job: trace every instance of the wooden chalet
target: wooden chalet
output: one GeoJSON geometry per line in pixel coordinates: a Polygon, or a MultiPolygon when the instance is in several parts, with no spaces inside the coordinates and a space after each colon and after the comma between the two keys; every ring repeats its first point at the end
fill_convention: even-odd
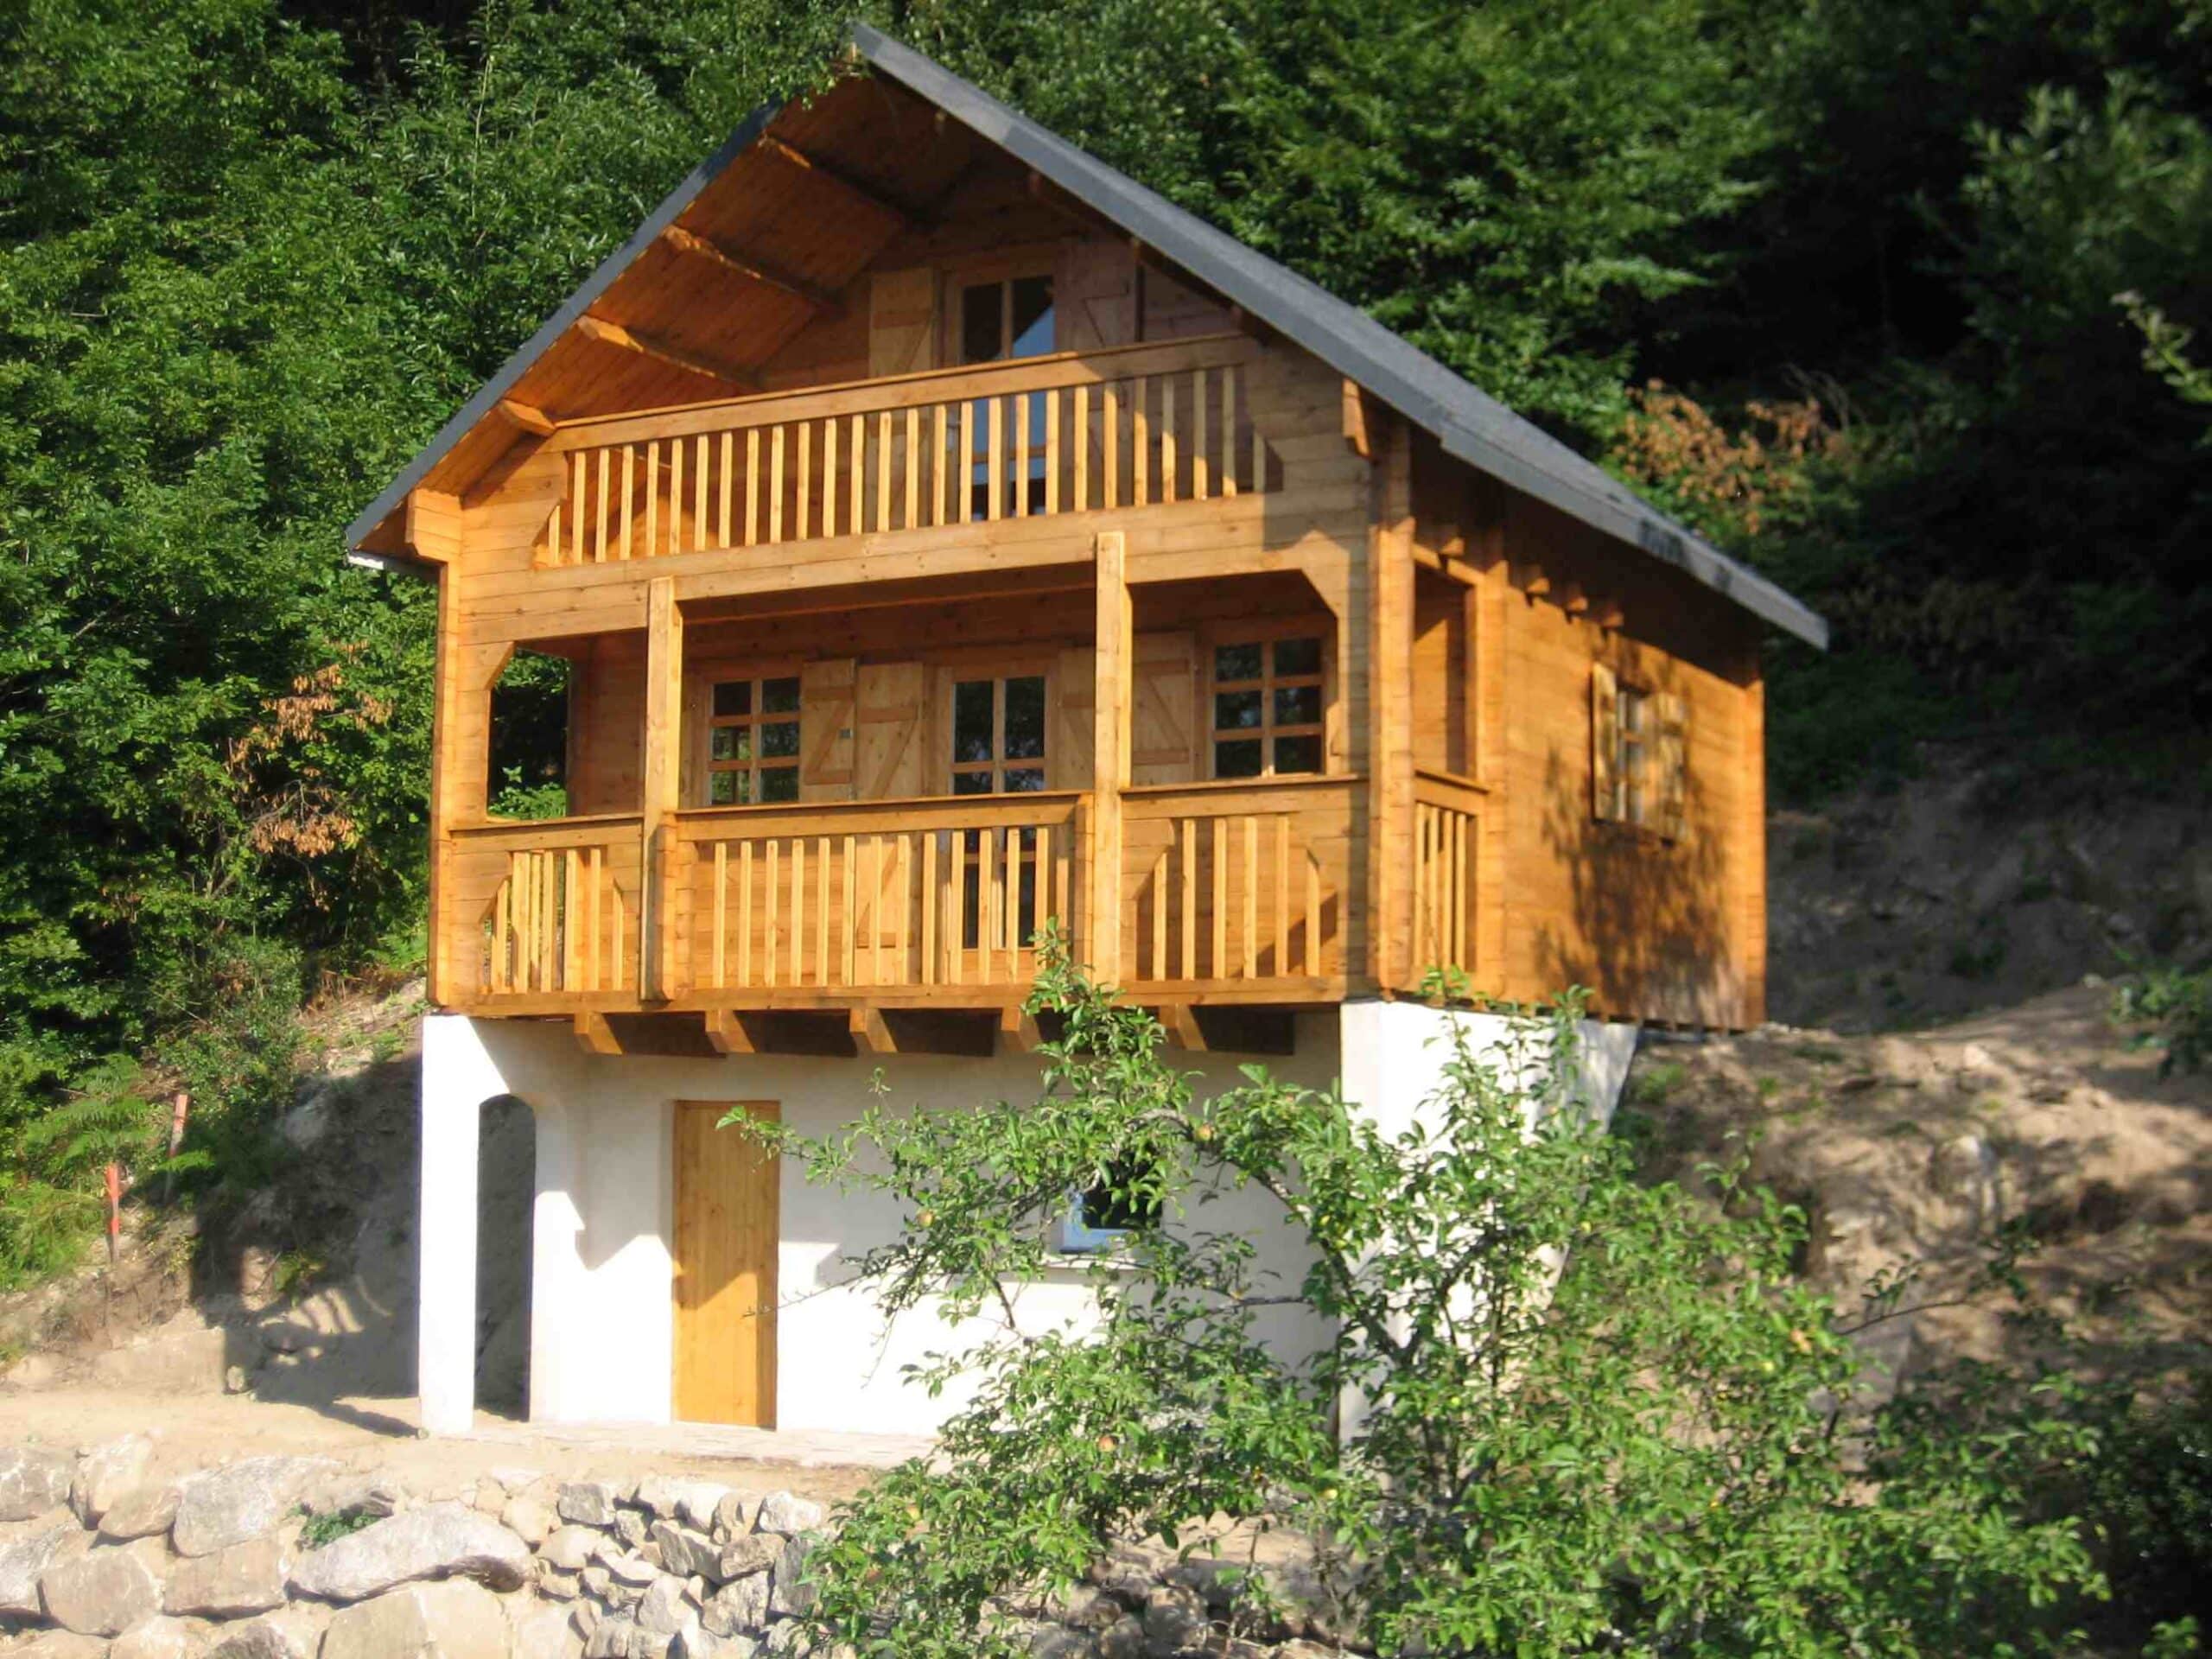
{"type": "Polygon", "coordinates": [[[1302,1006],[1424,995],[1440,971],[1469,993],[1527,1000],[1579,982],[1605,1016],[1740,1027],[1761,1020],[1765,948],[1761,632],[1775,626],[1821,644],[1821,620],[1351,306],[1221,234],[893,41],[859,27],[847,72],[820,97],[760,111],[658,208],[351,527],[357,559],[427,569],[439,581],[430,995],[467,1015],[567,1019],[598,1052],[963,1051],[1027,1034],[1018,1012],[1048,922],[1093,969],[1195,1046],[1302,1006]],[[512,821],[492,812],[492,688],[518,649],[570,661],[565,817],[512,821]]]}

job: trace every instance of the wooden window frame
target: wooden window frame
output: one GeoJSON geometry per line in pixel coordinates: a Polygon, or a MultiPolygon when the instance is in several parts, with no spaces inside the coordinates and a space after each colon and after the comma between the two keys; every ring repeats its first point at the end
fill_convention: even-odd
{"type": "Polygon", "coordinates": [[[1201,631],[1198,642],[1205,658],[1197,681],[1200,703],[1197,724],[1205,749],[1205,776],[1209,779],[1224,779],[1217,764],[1220,743],[1257,740],[1262,746],[1262,770],[1255,774],[1235,774],[1229,781],[1256,781],[1276,778],[1324,776],[1332,772],[1332,715],[1336,705],[1335,622],[1333,617],[1317,614],[1305,617],[1270,619],[1245,623],[1216,623],[1201,631]],[[1260,690],[1262,721],[1257,728],[1218,728],[1215,723],[1217,691],[1260,690]],[[1290,689],[1317,686],[1320,694],[1319,719],[1284,727],[1276,725],[1274,695],[1278,687],[1290,689]],[[1283,639],[1315,639],[1320,645],[1319,670],[1311,675],[1275,676],[1274,646],[1283,639]],[[1256,681],[1221,681],[1217,677],[1217,651],[1224,646],[1262,645],[1262,677],[1256,681]],[[1320,765],[1311,772],[1281,772],[1275,769],[1274,744],[1279,736],[1312,736],[1318,744],[1320,765]]]}
{"type": "Polygon", "coordinates": [[[1005,681],[1018,678],[1040,678],[1044,683],[1044,753],[1033,759],[1023,758],[1010,763],[1013,770],[1037,770],[1045,775],[1045,792],[1049,792],[1052,780],[1052,722],[1058,709],[1058,678],[1052,657],[1027,654],[1016,657],[994,652],[978,655],[950,654],[934,657],[930,664],[938,681],[933,698],[935,772],[945,796],[955,795],[955,779],[961,774],[988,770],[994,786],[989,791],[962,798],[980,799],[1040,791],[1007,791],[1001,785],[1009,763],[1004,753],[1005,681]],[[988,762],[960,762],[953,757],[955,702],[958,684],[982,680],[994,683],[993,758],[988,762]]]}
{"type": "Polygon", "coordinates": [[[1592,670],[1592,816],[1599,822],[1633,835],[1669,843],[1681,842],[1686,836],[1688,758],[1686,700],[1678,693],[1660,688],[1645,676],[1597,662],[1592,670]]]}
{"type": "MultiPolygon", "coordinates": [[[[712,776],[718,772],[746,771],[753,778],[754,799],[718,805],[792,805],[801,798],[796,792],[789,802],[765,802],[758,798],[759,776],[763,770],[791,770],[797,779],[804,763],[803,750],[764,764],[757,734],[764,723],[799,725],[804,695],[788,714],[764,716],[762,688],[767,682],[784,679],[802,680],[804,663],[799,658],[709,662],[697,665],[686,711],[696,736],[690,747],[692,778],[685,793],[699,807],[711,806],[712,776]],[[743,762],[715,762],[712,756],[714,731],[719,728],[748,726],[755,734],[753,759],[743,762]],[[751,683],[753,713],[742,716],[716,716],[714,712],[714,695],[716,686],[742,682],[751,683]]],[[[804,789],[803,779],[794,787],[804,789]]]]}
{"type": "MultiPolygon", "coordinates": [[[[1011,283],[1022,278],[1044,276],[1053,283],[1053,351],[1059,350],[1062,334],[1059,251],[1056,244],[1033,248],[995,251],[967,258],[940,261],[936,267],[941,293],[939,320],[942,364],[947,367],[972,366],[963,353],[963,293],[968,288],[995,282],[1001,288],[1001,327],[1002,350],[1010,348],[1011,283]]],[[[1011,360],[1002,356],[983,360],[984,364],[1011,360]]]]}

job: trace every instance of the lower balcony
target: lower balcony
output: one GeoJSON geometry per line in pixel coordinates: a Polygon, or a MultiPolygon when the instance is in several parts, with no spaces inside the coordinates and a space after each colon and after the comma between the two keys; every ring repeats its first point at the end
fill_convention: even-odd
{"type": "Polygon", "coordinates": [[[1289,1006],[1341,1001],[1354,955],[1349,925],[1363,783],[1353,777],[1132,787],[1118,799],[1118,836],[1104,835],[1096,798],[1079,791],[699,809],[672,814],[652,836],[638,815],[491,823],[454,830],[442,853],[435,922],[456,1008],[481,1014],[741,1014],[753,1011],[1009,1010],[1033,988],[1038,940],[1055,925],[1077,961],[1101,965],[1134,1002],[1161,1007],[1201,1004],[1289,1006]],[[1096,849],[1119,842],[1117,867],[1102,871],[1096,849]]]}

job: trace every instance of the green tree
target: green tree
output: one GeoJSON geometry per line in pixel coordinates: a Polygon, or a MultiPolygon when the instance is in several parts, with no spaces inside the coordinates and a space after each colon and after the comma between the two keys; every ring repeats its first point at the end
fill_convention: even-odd
{"type": "Polygon", "coordinates": [[[2084,1438],[2050,1411],[1870,1409],[1855,1398],[1859,1364],[1833,1306],[1792,1281],[1802,1216],[1720,1172],[1717,1203],[1636,1179],[1627,1152],[1579,1106],[1571,1001],[1480,1051],[1461,1033],[1419,1124],[1389,1135],[1348,1103],[1247,1071],[1243,1083],[1203,1103],[1160,1056],[1158,1027],[1064,969],[1050,970],[1038,1000],[1065,1020],[1036,1102],[942,1113],[871,1108],[849,1133],[821,1140],[746,1122],[806,1162],[810,1177],[898,1200],[909,1217],[899,1238],[858,1258],[855,1274],[892,1312],[930,1306],[953,1321],[1000,1314],[1004,1329],[920,1370],[929,1386],[975,1390],[945,1427],[936,1459],[897,1469],[848,1505],[819,1564],[818,1628],[863,1653],[919,1656],[1018,1651],[994,1605],[1075,1580],[1116,1538],[1147,1535],[1172,1542],[1215,1517],[1297,1528],[1329,1541],[1353,1580],[1357,1615],[1385,1653],[1948,1654],[2032,1649],[2054,1597],[2098,1585],[2073,1522],[2025,1516],[2022,1471],[2078,1451],[2084,1438]],[[1086,1190],[1110,1203],[1129,1230],[1112,1259],[1077,1267],[1101,1310],[1096,1325],[1024,1330],[1013,1292],[1069,1258],[1054,1254],[1050,1223],[1086,1190]],[[1301,1363],[1262,1341],[1257,1322],[1287,1304],[1339,1337],[1301,1363]],[[1267,1276],[1254,1237],[1279,1222],[1311,1263],[1294,1283],[1267,1276]],[[1268,1223],[1231,1226],[1211,1205],[1263,1200],[1268,1223]],[[1346,1399],[1365,1402],[1340,1443],[1331,1426],[1346,1399]]]}

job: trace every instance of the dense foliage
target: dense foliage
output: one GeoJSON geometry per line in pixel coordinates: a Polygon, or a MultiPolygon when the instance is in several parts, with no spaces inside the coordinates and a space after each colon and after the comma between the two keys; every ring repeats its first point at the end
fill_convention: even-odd
{"type": "MultiPolygon", "coordinates": [[[[1407,1128],[1387,1133],[1355,1104],[1248,1071],[1243,1083],[1202,1102],[1162,1057],[1157,1023],[1055,970],[1039,996],[1065,1018],[1038,1099],[948,1113],[879,1105],[840,1135],[817,1140],[732,1113],[823,1181],[896,1200],[910,1221],[852,1266],[890,1311],[941,1314],[962,1333],[919,1372],[932,1386],[964,1391],[933,1459],[901,1467],[850,1503],[821,1562],[820,1627],[860,1652],[913,1658],[1023,1650],[1006,1611],[1072,1582],[1117,1538],[1190,1544],[1205,1526],[1287,1527],[1326,1539],[1330,1580],[1350,1586],[1341,1618],[1391,1654],[1949,1655],[2064,1649],[2068,1618],[2103,1590],[2072,1513],[2043,1502],[2097,1444],[2077,1389],[1980,1370],[1915,1381],[1885,1403],[1869,1397],[1847,1318],[1792,1276],[1804,1217],[1720,1171],[1713,1196],[1638,1180],[1628,1148],[1579,1106],[1573,1005],[1506,1022],[1496,1042],[1457,1030],[1437,1089],[1407,1128]],[[1109,1256],[1057,1255],[1053,1224],[1072,1192],[1104,1192],[1127,1229],[1109,1256]],[[1024,1287],[1072,1274],[1098,1302],[1096,1320],[1033,1309],[1024,1287]],[[1259,1329],[1290,1306],[1304,1332],[1338,1332],[1300,1363],[1259,1329]]],[[[1243,1614],[1264,1622],[1255,1580],[1243,1614]]],[[[2145,1527],[2170,1544],[2185,1526],[2145,1527]]]]}
{"type": "MultiPolygon", "coordinates": [[[[1840,624],[1833,658],[1778,646],[1771,745],[1784,794],[1846,783],[1931,733],[1997,733],[2028,756],[2088,753],[2168,776],[2202,755],[2212,613],[2190,565],[2209,530],[2203,335],[2212,241],[2212,17],[2201,0],[1834,0],[1790,10],[1718,1],[1071,0],[1063,4],[871,0],[859,9],[1181,200],[1351,297],[1800,588],[1840,624]]],[[[410,953],[421,899],[429,613],[423,591],[343,566],[338,529],[569,289],[753,102],[819,79],[849,8],[820,0],[9,0],[0,10],[0,1161],[23,1183],[0,1204],[0,1277],[20,1258],[10,1206],[68,1207],[93,1192],[87,1140],[33,1129],[72,1099],[150,1147],[162,1114],[113,1092],[108,1056],[213,1054],[194,1121],[245,1146],[289,1052],[260,994],[410,953]]],[[[543,779],[515,778],[520,810],[558,804],[543,779]]]]}

